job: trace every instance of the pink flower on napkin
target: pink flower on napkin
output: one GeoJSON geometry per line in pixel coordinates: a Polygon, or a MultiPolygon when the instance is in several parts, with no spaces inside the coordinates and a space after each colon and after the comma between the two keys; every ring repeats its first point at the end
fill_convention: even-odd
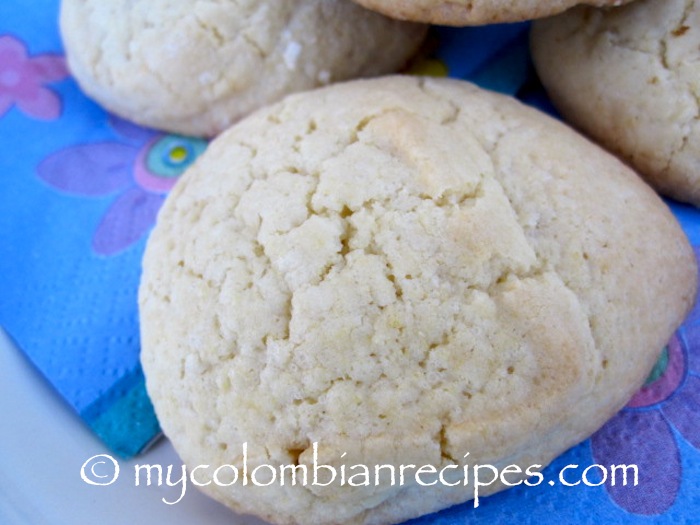
{"type": "Polygon", "coordinates": [[[607,480],[605,487],[611,498],[620,506],[633,514],[644,515],[660,515],[673,505],[680,487],[682,476],[682,465],[679,448],[675,436],[676,432],[692,447],[700,449],[700,365],[700,357],[697,350],[700,340],[698,330],[683,330],[672,337],[643,388],[634,396],[625,408],[591,438],[593,456],[596,463],[604,465],[638,465],[638,486],[634,487],[629,477],[626,488],[619,478],[614,486],[607,480]]]}
{"type": "Polygon", "coordinates": [[[0,116],[3,116],[14,104],[27,115],[34,118],[48,120],[59,118],[61,111],[61,101],[57,94],[43,85],[61,80],[68,76],[64,58],[58,55],[46,54],[29,57],[24,43],[15,37],[3,34],[0,38],[0,116]]]}
{"type": "Polygon", "coordinates": [[[76,145],[57,152],[44,159],[37,168],[39,177],[54,188],[75,195],[90,197],[101,197],[113,194],[117,195],[102,218],[93,235],[92,248],[99,255],[110,256],[122,251],[138,241],[153,224],[165,195],[183,172],[206,147],[206,142],[200,139],[159,133],[113,118],[111,124],[124,141],[117,142],[104,142],[76,145]]]}

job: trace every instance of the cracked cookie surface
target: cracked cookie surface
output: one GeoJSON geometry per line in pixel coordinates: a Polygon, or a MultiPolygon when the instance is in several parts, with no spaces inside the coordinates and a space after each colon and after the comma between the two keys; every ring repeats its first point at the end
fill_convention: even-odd
{"type": "MultiPolygon", "coordinates": [[[[542,465],[595,431],[624,404],[645,379],[658,354],[693,302],[696,274],[693,253],[677,223],[660,199],[622,163],[559,123],[511,99],[456,80],[390,77],[342,84],[294,96],[252,115],[217,138],[169,195],[147,247],[140,293],[143,363],[148,389],[164,431],[188,465],[236,465],[242,469],[241,444],[248,443],[247,469],[262,465],[313,465],[313,443],[318,443],[318,462],[330,465],[432,465],[439,469],[449,464],[542,465]]],[[[386,481],[381,486],[295,485],[203,487],[208,493],[239,512],[255,514],[276,523],[394,523],[470,499],[472,486],[421,486],[414,481],[392,486],[386,481]]],[[[480,494],[506,488],[495,483],[480,494]]]]}
{"type": "Polygon", "coordinates": [[[476,25],[521,21],[554,15],[579,4],[599,6],[617,6],[632,0],[354,0],[358,3],[368,8],[398,19],[436,24],[457,26],[476,25]]]}
{"type": "Polygon", "coordinates": [[[578,8],[554,18],[538,22],[533,26],[532,41],[533,57],[541,78],[553,102],[565,118],[629,162],[662,194],[700,207],[700,3],[693,0],[640,1],[610,11],[578,8]]]}
{"type": "Polygon", "coordinates": [[[246,114],[289,93],[308,89],[341,80],[390,73],[402,67],[422,42],[426,28],[421,25],[395,21],[365,9],[347,0],[195,0],[109,0],[63,0],[61,4],[61,31],[69,67],[84,91],[109,110],[142,125],[188,135],[213,136],[246,114]]]}

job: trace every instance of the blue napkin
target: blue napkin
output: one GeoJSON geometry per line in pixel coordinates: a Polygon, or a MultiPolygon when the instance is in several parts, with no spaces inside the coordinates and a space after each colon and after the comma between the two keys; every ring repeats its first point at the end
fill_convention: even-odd
{"type": "Polygon", "coordinates": [[[27,9],[26,2],[4,0],[0,5],[0,138],[2,187],[0,193],[0,243],[4,252],[0,260],[0,323],[63,397],[112,450],[127,458],[144,449],[161,432],[147,395],[139,362],[139,339],[136,299],[144,241],[165,195],[179,175],[205,147],[204,141],[164,134],[134,126],[107,114],[83,95],[68,75],[57,28],[58,1],[43,1],[40,9],[27,9]]]}
{"type": "MultiPolygon", "coordinates": [[[[109,114],[85,97],[67,73],[57,26],[58,0],[35,0],[29,10],[26,0],[4,0],[0,4],[0,151],[0,247],[0,323],[57,391],[111,449],[127,458],[145,449],[161,432],[146,393],[139,361],[139,337],[136,295],[145,240],[163,199],[180,174],[206,147],[205,141],[143,129],[109,114]]],[[[532,523],[673,523],[693,521],[700,508],[700,310],[696,308],[668,344],[649,381],[624,410],[587,441],[562,455],[542,473],[547,481],[535,487],[521,486],[482,500],[476,510],[471,502],[414,521],[418,524],[499,523],[516,520],[532,523]],[[640,481],[636,487],[612,485],[610,475],[603,483],[601,467],[588,470],[590,485],[566,486],[558,482],[558,471],[571,464],[569,481],[575,481],[589,465],[637,464],[640,481]]],[[[468,79],[486,87],[512,95],[555,115],[534,73],[527,52],[528,23],[472,28],[435,28],[431,35],[435,51],[413,66],[414,70],[468,79]]],[[[692,207],[670,203],[694,247],[700,246],[700,212],[692,207]]]]}

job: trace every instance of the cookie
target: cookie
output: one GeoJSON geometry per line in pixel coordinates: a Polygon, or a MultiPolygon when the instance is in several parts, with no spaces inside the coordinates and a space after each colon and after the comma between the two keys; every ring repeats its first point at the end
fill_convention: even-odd
{"type": "Polygon", "coordinates": [[[346,79],[379,75],[401,69],[420,45],[427,29],[422,25],[395,21],[367,10],[348,0],[261,0],[257,1],[213,0],[194,2],[183,0],[63,0],[61,6],[61,30],[69,68],[84,92],[110,111],[142,125],[187,135],[212,137],[246,114],[287,94],[346,79]]]}
{"type": "Polygon", "coordinates": [[[681,0],[640,0],[618,9],[602,10],[578,8],[548,20],[538,21],[533,27],[531,44],[534,61],[542,81],[555,105],[566,119],[630,163],[661,193],[678,200],[700,206],[700,126],[697,119],[700,82],[700,2],[681,0]]]}
{"type": "Polygon", "coordinates": [[[513,100],[457,80],[398,76],[344,83],[293,96],[253,114],[218,137],[178,183],[166,201],[147,246],[139,295],[143,362],[149,392],[164,431],[207,493],[239,512],[253,514],[278,524],[397,523],[474,497],[472,469],[476,465],[521,468],[475,494],[495,492],[548,464],[555,456],[589,436],[626,403],[647,377],[661,350],[690,307],[695,292],[696,268],[693,253],[677,222],[658,196],[621,162],[559,122],[513,100]]]}
{"type": "Polygon", "coordinates": [[[365,7],[398,19],[453,26],[461,26],[523,21],[558,14],[578,4],[602,6],[617,6],[632,0],[354,0],[365,7]]]}

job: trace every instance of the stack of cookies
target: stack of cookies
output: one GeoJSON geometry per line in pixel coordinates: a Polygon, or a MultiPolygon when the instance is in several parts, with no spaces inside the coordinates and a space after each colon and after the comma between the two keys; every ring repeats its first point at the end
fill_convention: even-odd
{"type": "MultiPolygon", "coordinates": [[[[565,124],[511,99],[459,80],[393,75],[417,51],[428,22],[457,25],[519,20],[561,13],[575,0],[432,1],[428,0],[361,0],[374,13],[347,0],[63,1],[62,25],[70,66],[86,92],[110,109],[137,122],[175,132],[217,137],[168,196],[146,250],[140,294],[142,361],[150,394],[163,429],[206,492],[235,510],[281,524],[396,523],[517,484],[596,431],[625,404],[646,379],[662,348],[694,303],[697,270],[692,249],[665,203],[628,165],[565,124]],[[479,488],[470,475],[478,464],[509,474],[479,488]]],[[[694,10],[671,13],[680,0],[638,0],[624,7],[580,7],[534,25],[533,49],[545,83],[563,114],[640,169],[658,188],[691,201],[699,191],[690,179],[697,109],[690,66],[680,55],[694,36],[694,10]],[[653,99],[670,124],[666,130],[651,111],[653,99]],[[634,56],[627,74],[613,60],[634,56]],[[666,21],[644,30],[646,19],[666,21]],[[642,77],[652,92],[642,96],[642,77]]],[[[592,1],[588,4],[613,6],[621,1],[592,1]]]]}

